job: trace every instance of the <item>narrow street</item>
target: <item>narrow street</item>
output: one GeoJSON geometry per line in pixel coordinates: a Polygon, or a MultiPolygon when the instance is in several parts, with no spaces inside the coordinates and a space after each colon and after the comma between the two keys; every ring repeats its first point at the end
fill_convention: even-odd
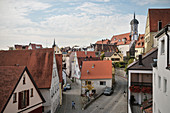
{"type": "Polygon", "coordinates": [[[100,97],[95,101],[88,107],[83,111],[81,109],[82,106],[81,105],[80,88],[75,83],[71,83],[72,82],[70,80],[66,81],[72,85],[72,89],[65,92],[63,92],[63,104],[59,110],[59,112],[57,113],[127,113],[127,93],[125,98],[123,94],[124,90],[127,92],[127,80],[126,79],[119,76],[116,76],[116,86],[114,92],[111,96],[107,96],[103,95],[100,97]],[[76,104],[76,109],[74,110],[72,110],[71,105],[72,100],[74,100],[76,104]]]}

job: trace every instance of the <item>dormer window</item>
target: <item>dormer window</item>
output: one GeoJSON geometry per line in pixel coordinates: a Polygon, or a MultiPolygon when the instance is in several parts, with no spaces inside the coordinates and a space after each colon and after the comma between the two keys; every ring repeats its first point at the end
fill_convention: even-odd
{"type": "Polygon", "coordinates": [[[138,47],[140,44],[141,43],[138,43],[138,47]]]}
{"type": "Polygon", "coordinates": [[[119,38],[119,43],[121,41],[119,38]]]}
{"type": "Polygon", "coordinates": [[[93,64],[92,67],[93,69],[95,66],[95,64],[93,64]]]}
{"type": "Polygon", "coordinates": [[[87,70],[87,74],[89,74],[89,70],[87,70]]]}

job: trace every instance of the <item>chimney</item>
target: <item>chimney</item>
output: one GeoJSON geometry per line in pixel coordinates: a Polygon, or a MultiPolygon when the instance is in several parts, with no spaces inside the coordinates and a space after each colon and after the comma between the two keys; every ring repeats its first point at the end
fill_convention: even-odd
{"type": "Polygon", "coordinates": [[[139,55],[139,65],[143,65],[142,60],[142,55],[139,55]]]}
{"type": "Polygon", "coordinates": [[[103,49],[103,42],[104,40],[102,38],[102,51],[103,49]]]}
{"type": "Polygon", "coordinates": [[[85,55],[87,55],[87,51],[85,49],[85,55]]]}

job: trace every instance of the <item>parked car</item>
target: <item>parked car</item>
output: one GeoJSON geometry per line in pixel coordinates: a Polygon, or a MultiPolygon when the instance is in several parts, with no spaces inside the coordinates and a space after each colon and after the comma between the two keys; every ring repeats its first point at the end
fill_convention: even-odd
{"type": "Polygon", "coordinates": [[[111,95],[113,93],[113,89],[110,87],[106,87],[106,89],[104,91],[104,95],[111,95]]]}
{"type": "Polygon", "coordinates": [[[69,90],[71,89],[71,84],[66,84],[66,89],[69,90]]]}

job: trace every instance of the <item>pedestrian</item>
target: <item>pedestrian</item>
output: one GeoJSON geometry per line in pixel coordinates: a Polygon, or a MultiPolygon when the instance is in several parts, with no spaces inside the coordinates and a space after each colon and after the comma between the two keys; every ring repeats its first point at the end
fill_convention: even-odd
{"type": "Polygon", "coordinates": [[[76,102],[72,101],[72,109],[75,109],[75,103],[76,102]]]}
{"type": "Polygon", "coordinates": [[[124,98],[126,93],[124,90],[124,98]]]}

